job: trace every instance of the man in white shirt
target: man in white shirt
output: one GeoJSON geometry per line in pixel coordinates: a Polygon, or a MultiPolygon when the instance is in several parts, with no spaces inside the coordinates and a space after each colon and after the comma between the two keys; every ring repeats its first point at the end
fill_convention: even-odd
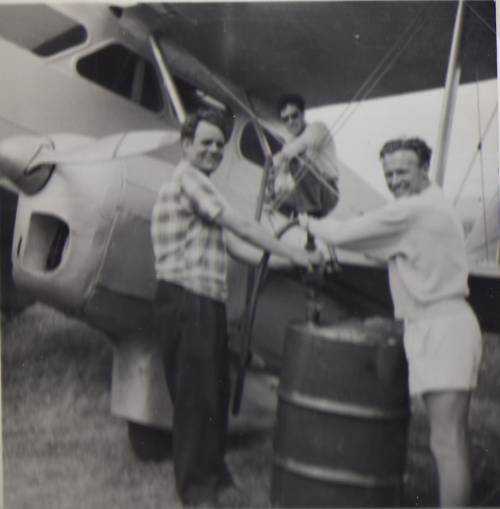
{"type": "Polygon", "coordinates": [[[349,220],[339,221],[329,217],[319,221],[306,215],[299,216],[299,221],[309,232],[325,241],[346,249],[361,252],[388,264],[390,286],[396,317],[405,321],[404,343],[409,366],[409,386],[411,395],[422,394],[430,422],[430,446],[438,468],[440,501],[441,506],[466,506],[470,503],[471,481],[467,432],[467,423],[471,391],[476,386],[481,355],[481,332],[475,315],[465,299],[468,294],[466,253],[463,229],[453,206],[447,202],[440,188],[430,182],[428,177],[431,149],[419,138],[403,139],[387,141],[380,153],[387,184],[396,200],[377,210],[349,220]]]}

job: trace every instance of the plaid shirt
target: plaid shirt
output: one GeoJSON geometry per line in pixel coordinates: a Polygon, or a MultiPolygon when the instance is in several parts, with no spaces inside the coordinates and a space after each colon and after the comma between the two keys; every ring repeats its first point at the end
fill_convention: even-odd
{"type": "Polygon", "coordinates": [[[155,258],[156,278],[181,285],[197,294],[205,296],[224,302],[227,297],[227,284],[226,280],[227,262],[226,247],[222,228],[212,221],[226,207],[226,202],[206,175],[185,161],[181,161],[175,170],[172,179],[162,186],[152,213],[151,233],[155,258]]]}

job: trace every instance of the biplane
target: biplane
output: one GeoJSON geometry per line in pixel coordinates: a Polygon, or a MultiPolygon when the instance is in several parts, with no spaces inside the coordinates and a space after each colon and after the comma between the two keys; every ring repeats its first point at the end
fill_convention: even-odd
{"type": "MultiPolygon", "coordinates": [[[[334,2],[303,3],[162,3],[121,6],[98,4],[0,5],[0,59],[4,66],[0,99],[0,191],[2,198],[2,306],[5,311],[22,305],[30,298],[45,302],[106,332],[114,349],[111,412],[128,420],[131,443],[141,458],[152,455],[148,437],[155,438],[155,456],[160,445],[157,433],[170,427],[172,411],[151,330],[155,278],[149,228],[151,211],[157,191],[180,158],[179,126],[187,113],[202,104],[224,109],[234,124],[222,165],[214,177],[217,186],[242,214],[258,218],[272,229],[281,223],[280,213],[264,209],[267,170],[266,163],[287,137],[274,108],[280,94],[298,90],[311,108],[334,104],[343,107],[340,122],[345,122],[360,103],[442,88],[443,106],[433,171],[442,183],[453,116],[453,103],[460,85],[496,80],[495,2],[482,1],[334,2]],[[18,166],[6,163],[5,147],[18,162],[18,166]]],[[[470,299],[484,329],[499,332],[500,268],[498,262],[498,185],[482,198],[481,214],[469,221],[470,299]]],[[[325,319],[351,315],[392,315],[386,270],[365,258],[338,251],[341,270],[327,274],[320,296],[325,319]]],[[[261,369],[278,371],[286,323],[304,316],[304,283],[295,270],[270,271],[257,301],[253,331],[253,351],[261,369]]],[[[340,201],[334,213],[345,217],[366,212],[383,204],[387,198],[367,182],[362,173],[340,163],[340,201]]],[[[235,260],[231,265],[229,313],[232,342],[237,344],[254,272],[235,260]]],[[[481,157],[484,139],[497,118],[497,109],[478,136],[473,159],[481,157]]],[[[304,233],[293,227],[284,237],[291,242],[305,243],[304,233]]],[[[411,132],[411,116],[404,128],[411,132]]]]}

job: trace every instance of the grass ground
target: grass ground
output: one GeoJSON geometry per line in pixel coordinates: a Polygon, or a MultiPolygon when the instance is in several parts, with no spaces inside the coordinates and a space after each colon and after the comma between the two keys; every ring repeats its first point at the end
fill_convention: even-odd
{"type": "MultiPolygon", "coordinates": [[[[178,508],[180,504],[174,492],[172,462],[146,463],[137,460],[130,449],[125,423],[109,414],[109,396],[111,365],[111,349],[105,338],[94,330],[49,308],[36,304],[3,325],[2,338],[3,453],[4,493],[5,509],[87,509],[178,508]]],[[[489,335],[486,339],[480,387],[474,396],[471,415],[474,486],[474,506],[500,506],[500,368],[500,337],[489,335]]],[[[252,433],[248,431],[232,435],[229,443],[228,464],[249,495],[247,503],[250,507],[268,507],[272,461],[272,427],[265,427],[252,433]]],[[[426,446],[426,424],[421,407],[416,405],[410,431],[408,473],[404,503],[413,507],[435,505],[437,501],[431,461],[426,446]]]]}

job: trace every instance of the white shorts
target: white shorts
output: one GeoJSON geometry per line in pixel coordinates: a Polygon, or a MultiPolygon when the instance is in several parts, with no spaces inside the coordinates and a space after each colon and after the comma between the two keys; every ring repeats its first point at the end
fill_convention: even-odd
{"type": "Polygon", "coordinates": [[[451,390],[470,390],[476,387],[482,350],[482,344],[481,331],[475,315],[466,302],[460,311],[454,311],[434,317],[405,320],[404,346],[409,367],[409,386],[410,394],[414,395],[432,391],[451,390]]]}

